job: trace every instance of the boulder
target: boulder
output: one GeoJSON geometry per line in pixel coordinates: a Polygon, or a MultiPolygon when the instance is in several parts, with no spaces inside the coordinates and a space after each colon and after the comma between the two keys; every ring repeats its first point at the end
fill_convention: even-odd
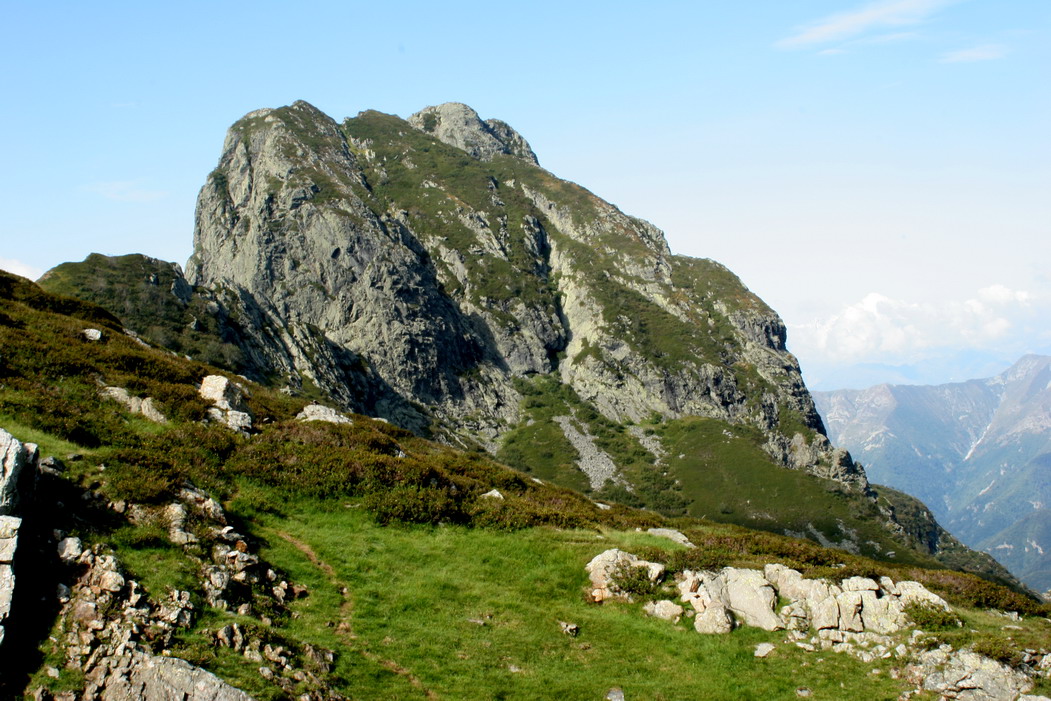
{"type": "Polygon", "coordinates": [[[732,614],[721,602],[714,601],[705,608],[703,612],[697,614],[694,619],[694,628],[698,633],[707,634],[722,634],[731,632],[735,624],[732,614]]]}
{"type": "Polygon", "coordinates": [[[861,614],[864,630],[882,634],[894,633],[907,626],[909,622],[898,597],[890,596],[877,597],[876,593],[871,591],[861,591],[862,606],[861,614]]]}
{"type": "Polygon", "coordinates": [[[226,515],[221,505],[213,498],[194,487],[184,487],[179,490],[178,496],[181,502],[214,521],[222,524],[226,524],[226,515]]]}
{"type": "Polygon", "coordinates": [[[664,620],[675,620],[681,617],[685,611],[683,607],[668,600],[661,600],[659,601],[651,601],[644,605],[643,610],[646,614],[664,620]]]}
{"type": "Polygon", "coordinates": [[[83,551],[83,546],[81,540],[75,537],[66,537],[59,541],[57,548],[58,555],[61,561],[66,564],[71,564],[77,561],[83,551]]]}
{"type": "Polygon", "coordinates": [[[737,618],[741,619],[745,624],[771,631],[785,628],[784,624],[774,611],[777,600],[777,594],[759,570],[741,569],[727,567],[723,569],[721,576],[725,583],[725,597],[720,597],[737,618]]]}
{"type": "Polygon", "coordinates": [[[903,607],[913,603],[925,604],[938,607],[946,611],[951,611],[950,606],[940,597],[927,590],[922,584],[912,581],[903,581],[897,583],[896,587],[899,592],[899,599],[903,607]]]}
{"type": "Polygon", "coordinates": [[[82,334],[85,339],[92,342],[98,342],[102,340],[102,333],[99,329],[91,328],[87,328],[82,331],[82,334]]]}
{"type": "Polygon", "coordinates": [[[244,394],[243,388],[226,377],[218,375],[209,375],[202,380],[199,392],[200,396],[213,404],[217,408],[225,410],[243,410],[242,401],[244,394]]]}
{"type": "Polygon", "coordinates": [[[123,405],[130,413],[139,414],[151,421],[158,423],[167,423],[167,419],[156,407],[151,397],[142,398],[133,396],[124,388],[112,386],[103,386],[99,392],[102,397],[115,401],[123,405]]]}
{"type": "Polygon", "coordinates": [[[837,599],[830,595],[818,600],[807,600],[807,605],[810,612],[810,623],[816,630],[838,629],[840,624],[840,611],[837,599]]]}
{"type": "Polygon", "coordinates": [[[880,588],[877,582],[870,578],[855,576],[842,580],[840,587],[845,591],[879,591],[880,588]]]}
{"type": "Polygon", "coordinates": [[[18,532],[21,525],[21,519],[13,516],[0,516],[0,644],[4,639],[6,622],[11,612],[15,583],[15,575],[12,565],[18,542],[18,532]]]}
{"type": "Polygon", "coordinates": [[[776,649],[776,646],[770,643],[761,643],[755,646],[754,657],[761,658],[765,658],[776,649]]]}
{"type": "Polygon", "coordinates": [[[504,500],[504,496],[497,489],[493,489],[481,495],[481,498],[490,498],[500,500],[504,500]]]}
{"type": "Polygon", "coordinates": [[[862,632],[864,628],[863,622],[861,616],[861,612],[863,601],[860,592],[854,591],[845,591],[835,597],[837,603],[839,608],[840,619],[839,626],[840,630],[847,632],[862,632]]]}
{"type": "Polygon", "coordinates": [[[18,533],[21,526],[21,518],[13,516],[0,516],[0,563],[13,563],[15,551],[17,547],[18,533]]]}

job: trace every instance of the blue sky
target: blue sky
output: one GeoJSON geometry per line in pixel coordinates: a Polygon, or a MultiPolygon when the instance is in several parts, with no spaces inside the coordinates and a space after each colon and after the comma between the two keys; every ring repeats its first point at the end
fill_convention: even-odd
{"type": "Polygon", "coordinates": [[[786,319],[790,342],[811,387],[864,386],[882,381],[937,382],[996,372],[1024,352],[1051,352],[1051,3],[1041,0],[951,0],[686,2],[378,3],[334,2],[27,3],[6,1],[0,35],[3,82],[0,139],[6,167],[0,170],[0,266],[32,275],[95,251],[111,254],[138,252],[183,263],[191,251],[195,193],[216,163],[226,128],[248,110],[305,99],[337,119],[371,108],[406,116],[427,105],[458,100],[511,124],[530,141],[543,166],[663,228],[675,252],[723,261],[786,319]]]}

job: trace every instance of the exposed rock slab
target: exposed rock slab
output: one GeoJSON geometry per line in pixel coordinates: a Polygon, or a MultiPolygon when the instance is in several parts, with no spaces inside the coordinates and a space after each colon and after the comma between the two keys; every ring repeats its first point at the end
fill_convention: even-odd
{"type": "Polygon", "coordinates": [[[150,655],[138,652],[127,656],[111,666],[100,698],[105,701],[252,701],[252,697],[218,678],[213,674],[180,659],[150,655]]]}

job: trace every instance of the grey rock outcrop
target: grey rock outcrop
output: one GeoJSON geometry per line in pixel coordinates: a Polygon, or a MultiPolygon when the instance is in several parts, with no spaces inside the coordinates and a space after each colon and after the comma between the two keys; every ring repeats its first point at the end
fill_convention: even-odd
{"type": "Polygon", "coordinates": [[[24,474],[32,472],[35,468],[38,457],[37,445],[30,443],[24,444],[2,429],[0,429],[0,515],[10,515],[15,513],[20,501],[20,492],[24,474]]]}
{"type": "Polygon", "coordinates": [[[245,393],[244,387],[224,376],[218,375],[210,375],[203,378],[199,391],[200,396],[204,399],[212,402],[213,406],[208,409],[207,414],[210,420],[224,425],[236,432],[245,435],[252,430],[252,417],[243,404],[245,393]]]}
{"type": "Polygon", "coordinates": [[[167,423],[167,418],[157,409],[152,398],[148,397],[143,398],[131,395],[126,388],[111,386],[103,386],[100,390],[100,396],[117,402],[124,406],[130,413],[141,415],[145,418],[156,423],[167,423]]]}
{"type": "Polygon", "coordinates": [[[31,443],[24,444],[0,428],[0,645],[6,636],[6,625],[11,614],[15,591],[16,575],[14,564],[23,519],[17,515],[22,502],[26,483],[35,473],[39,456],[36,445],[31,443]]]}
{"type": "Polygon", "coordinates": [[[660,230],[535,167],[531,149],[510,127],[496,121],[482,122],[469,107],[452,103],[422,110],[407,121],[369,111],[339,125],[307,103],[252,112],[230,128],[218,166],[199,193],[193,254],[187,265],[187,279],[245,322],[246,356],[264,358],[271,376],[285,377],[292,387],[314,382],[344,408],[383,417],[414,430],[439,429],[467,435],[490,448],[522,419],[516,378],[553,374],[602,414],[615,421],[695,415],[755,426],[768,434],[767,452],[781,464],[865,488],[864,472],[829,445],[793,357],[786,350],[782,321],[721,265],[672,255],[660,230]],[[477,166],[457,164],[458,172],[479,174],[474,186],[437,168],[420,174],[425,159],[448,157],[405,136],[407,129],[427,134],[477,160],[477,166]],[[481,176],[498,153],[524,160],[513,177],[481,176]],[[784,435],[778,422],[787,414],[798,418],[803,430],[784,435]]]}
{"type": "Polygon", "coordinates": [[[10,615],[15,588],[15,575],[13,567],[14,558],[18,543],[18,533],[21,526],[21,519],[16,516],[0,516],[0,644],[2,644],[5,637],[6,622],[10,615]]]}
{"type": "Polygon", "coordinates": [[[921,689],[935,692],[943,698],[950,698],[965,701],[1013,701],[1032,688],[1033,682],[1024,674],[996,661],[967,650],[956,651],[942,648],[921,653],[915,663],[906,668],[906,677],[921,689]]]}
{"type": "Polygon", "coordinates": [[[100,694],[101,701],[170,701],[178,699],[209,701],[253,701],[250,696],[223,681],[211,673],[178,658],[162,657],[135,652],[109,662],[106,682],[100,694]]]}
{"type": "Polygon", "coordinates": [[[836,584],[823,580],[804,579],[801,573],[779,564],[769,564],[762,571],[724,567],[719,573],[685,571],[677,585],[681,600],[701,615],[714,605],[728,611],[736,622],[769,630],[787,629],[794,631],[834,631],[837,635],[866,633],[885,634],[897,632],[911,625],[905,610],[908,605],[916,603],[949,611],[949,604],[917,582],[906,581],[895,582],[884,576],[879,583],[869,578],[851,577],[836,584]],[[778,613],[774,610],[779,596],[789,602],[778,613]]]}
{"type": "Polygon", "coordinates": [[[431,134],[443,142],[461,149],[476,158],[487,161],[499,154],[512,155],[537,166],[538,162],[535,154],[524,138],[504,122],[494,119],[483,121],[473,109],[464,104],[452,102],[425,108],[408,118],[408,123],[423,132],[431,134]]]}

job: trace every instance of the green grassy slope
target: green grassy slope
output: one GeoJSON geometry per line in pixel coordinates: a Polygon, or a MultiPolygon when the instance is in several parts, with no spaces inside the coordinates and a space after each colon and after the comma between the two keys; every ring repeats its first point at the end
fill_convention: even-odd
{"type": "MultiPolygon", "coordinates": [[[[679,568],[784,562],[814,576],[885,573],[896,579],[916,578],[961,606],[999,606],[1037,612],[1035,602],[967,574],[867,559],[800,540],[689,517],[674,520],[619,505],[605,512],[579,493],[536,481],[480,455],[460,453],[359,415],[352,426],[301,424],[291,419],[305,402],[252,384],[249,404],[259,432],[248,439],[200,422],[205,408],[193,384],[216,369],[141,345],[119,331],[121,324],[99,307],[43,293],[29,282],[0,272],[0,424],[21,439],[38,441],[45,454],[79,454],[51,496],[67,505],[50,512],[48,523],[115,552],[127,575],[141,581],[148,596],[162,598],[170,586],[190,591],[202,615],[178,639],[171,653],[207,667],[261,699],[281,697],[242,657],[210,643],[209,632],[234,621],[280,640],[321,645],[338,653],[328,681],[352,699],[598,697],[618,685],[633,699],[730,698],[790,698],[798,686],[810,687],[818,698],[857,699],[895,698],[905,687],[890,677],[890,662],[863,665],[847,655],[822,655],[821,662],[786,644],[767,660],[751,657],[754,644],[780,638],[751,628],[714,638],[640,615],[640,604],[587,604],[583,564],[608,547],[621,547],[679,568]],[[237,528],[264,546],[260,552],[290,580],[308,585],[309,595],[291,604],[292,615],[275,615],[269,620],[211,609],[203,603],[202,585],[185,549],[172,545],[155,525],[135,525],[104,505],[110,500],[165,504],[187,480],[221,498],[237,528]],[[154,398],[171,423],[154,425],[97,396],[99,379],[154,398]],[[682,528],[700,547],[687,556],[679,546],[635,531],[655,524],[682,528]],[[89,342],[81,334],[87,325],[104,330],[102,342],[89,342]],[[559,632],[560,619],[581,625],[576,639],[559,632]],[[492,487],[506,495],[504,502],[480,497],[492,487]]],[[[67,670],[52,680],[41,668],[58,660],[51,609],[40,609],[33,640],[23,640],[14,660],[25,664],[6,684],[30,670],[30,685],[76,688],[78,677],[67,670]]],[[[1038,619],[1027,618],[1016,639],[1049,635],[1038,619]]],[[[963,610],[974,629],[992,636],[994,625],[970,608],[963,610]]],[[[674,423],[656,430],[672,449],[684,440],[674,423]]]]}

